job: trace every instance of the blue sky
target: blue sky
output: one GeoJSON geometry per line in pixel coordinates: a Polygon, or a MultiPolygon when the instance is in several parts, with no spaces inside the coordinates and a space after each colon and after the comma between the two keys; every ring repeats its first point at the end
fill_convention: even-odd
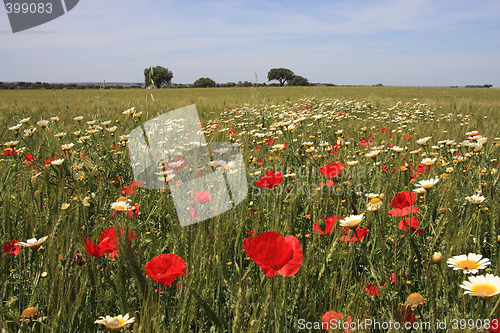
{"type": "Polygon", "coordinates": [[[158,65],[168,68],[174,73],[174,83],[191,83],[201,77],[209,77],[220,83],[246,81],[267,82],[267,72],[273,67],[285,67],[313,82],[368,85],[380,83],[385,85],[438,86],[477,84],[491,84],[500,87],[500,1],[496,0],[389,0],[271,1],[249,0],[181,1],[159,0],[81,0],[75,8],[62,17],[32,29],[12,34],[5,8],[0,8],[0,81],[91,82],[143,82],[143,68],[158,65]]]}

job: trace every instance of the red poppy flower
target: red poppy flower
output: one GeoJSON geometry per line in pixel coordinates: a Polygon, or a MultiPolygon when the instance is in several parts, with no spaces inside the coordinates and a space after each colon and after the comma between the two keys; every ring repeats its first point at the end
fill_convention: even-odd
{"type": "Polygon", "coordinates": [[[250,235],[254,235],[255,231],[255,229],[252,229],[248,231],[247,234],[250,235]]]}
{"type": "Polygon", "coordinates": [[[152,258],[146,263],[144,267],[147,275],[157,282],[163,285],[171,285],[175,279],[181,276],[188,276],[185,272],[187,268],[184,260],[180,256],[173,254],[162,254],[152,258]]]}
{"type": "Polygon", "coordinates": [[[423,174],[425,172],[429,172],[432,166],[433,165],[420,164],[419,165],[418,164],[416,168],[418,172],[418,173],[423,174]]]}
{"type": "Polygon", "coordinates": [[[350,239],[349,234],[350,229],[346,227],[344,230],[347,235],[340,238],[341,241],[351,242],[352,241],[357,241],[362,240],[365,235],[369,233],[370,230],[366,228],[357,228],[356,231],[350,239]]]}
{"type": "MultiPolygon", "coordinates": [[[[94,244],[90,239],[86,238],[85,251],[86,249],[87,254],[97,257],[101,256],[105,253],[109,253],[109,257],[114,257],[118,255],[118,249],[119,241],[116,234],[116,227],[112,227],[104,230],[101,234],[99,240],[99,244],[94,244]]],[[[131,230],[128,231],[127,240],[129,245],[133,239],[137,238],[137,235],[133,234],[131,230]]],[[[124,228],[120,226],[120,232],[122,236],[124,228]]]]}
{"type": "Polygon", "coordinates": [[[338,176],[342,170],[344,166],[343,163],[330,163],[325,166],[319,168],[319,171],[324,175],[329,178],[334,178],[338,176]]]}
{"type": "Polygon", "coordinates": [[[408,139],[408,140],[412,138],[412,135],[408,135],[407,137],[406,135],[406,139],[408,139]]]}
{"type": "Polygon", "coordinates": [[[413,216],[410,218],[405,218],[400,221],[397,227],[401,230],[406,230],[410,228],[412,233],[416,233],[420,235],[422,235],[424,230],[418,229],[421,220],[419,217],[413,216]]]}
{"type": "Polygon", "coordinates": [[[387,128],[382,128],[381,131],[381,133],[386,133],[387,132],[387,128]]]}
{"type": "Polygon", "coordinates": [[[343,316],[343,313],[338,313],[332,310],[326,312],[322,317],[321,327],[327,331],[333,330],[334,331],[338,331],[338,328],[344,328],[343,333],[350,333],[351,331],[350,326],[352,322],[352,318],[349,314],[347,318],[343,323],[341,320],[343,316]]]}
{"type": "Polygon", "coordinates": [[[406,306],[403,304],[401,304],[400,311],[402,315],[402,322],[409,322],[413,324],[415,322],[416,318],[415,314],[412,312],[411,307],[412,306],[406,306]]]}
{"type": "Polygon", "coordinates": [[[135,204],[135,205],[126,211],[128,216],[130,217],[134,217],[138,215],[139,211],[139,205],[135,204]]]}
{"type": "Polygon", "coordinates": [[[490,326],[488,330],[488,331],[496,333],[500,333],[500,316],[499,318],[491,320],[490,322],[490,326]]]}
{"type": "Polygon", "coordinates": [[[86,242],[84,246],[87,254],[91,255],[95,257],[100,257],[105,253],[113,252],[112,251],[111,247],[105,246],[109,244],[109,240],[106,245],[104,244],[95,244],[88,238],[86,238],[86,242]]]}
{"type": "Polygon", "coordinates": [[[409,214],[418,212],[418,207],[409,207],[414,203],[418,196],[414,193],[409,191],[402,191],[395,194],[391,200],[390,206],[393,210],[389,211],[389,215],[394,216],[404,216],[409,214]]]}
{"type": "Polygon", "coordinates": [[[209,198],[210,194],[210,191],[203,191],[201,192],[195,191],[195,202],[197,203],[204,204],[210,202],[212,202],[215,201],[209,198]]]}
{"type": "Polygon", "coordinates": [[[272,146],[274,142],[274,140],[272,139],[266,139],[265,142],[267,144],[270,146],[272,146]]]}
{"type": "Polygon", "coordinates": [[[237,134],[237,131],[235,130],[230,130],[229,133],[229,135],[233,135],[237,134]]]}
{"type": "Polygon", "coordinates": [[[313,227],[313,231],[318,234],[327,234],[331,233],[336,222],[337,217],[335,216],[331,216],[333,217],[324,218],[324,226],[321,226],[319,222],[314,223],[313,227]]]}
{"type": "Polygon", "coordinates": [[[2,155],[8,156],[12,156],[13,154],[17,152],[18,151],[14,148],[7,147],[9,148],[4,148],[0,153],[2,155]]]}
{"type": "Polygon", "coordinates": [[[124,196],[129,195],[127,194],[133,195],[135,194],[134,189],[135,188],[139,187],[145,183],[142,181],[137,182],[133,181],[132,181],[130,185],[122,187],[121,194],[124,196]]]}
{"type": "Polygon", "coordinates": [[[300,268],[302,263],[303,255],[302,249],[298,240],[295,236],[290,235],[285,237],[275,232],[265,232],[256,236],[245,239],[243,243],[243,248],[248,256],[261,268],[266,276],[273,277],[278,273],[284,276],[291,276],[296,274],[300,268]]]}
{"type": "Polygon", "coordinates": [[[32,154],[28,154],[24,156],[24,161],[22,162],[32,168],[35,167],[35,163],[36,159],[32,154]]]}
{"type": "Polygon", "coordinates": [[[420,164],[416,166],[417,172],[411,176],[411,179],[414,179],[427,172],[429,172],[432,166],[430,165],[422,164],[420,164]]]}
{"type": "MultiPolygon", "coordinates": [[[[118,253],[118,249],[119,241],[116,234],[116,227],[112,227],[104,230],[101,235],[99,239],[100,243],[108,246],[112,248],[113,251],[108,255],[111,257],[115,257],[118,253]]],[[[130,244],[133,239],[137,238],[137,235],[133,234],[132,230],[128,230],[127,241],[130,244]]],[[[121,225],[120,230],[120,234],[123,235],[124,228],[121,225]]]]}
{"type": "Polygon", "coordinates": [[[256,182],[256,185],[261,188],[274,188],[278,186],[284,178],[284,177],[281,173],[281,172],[274,173],[273,170],[271,170],[267,172],[265,176],[260,179],[256,182]]]}
{"type": "Polygon", "coordinates": [[[330,155],[332,155],[333,156],[335,151],[336,152],[339,151],[342,146],[343,145],[341,145],[337,143],[334,144],[329,146],[330,150],[331,148],[330,155]]]}
{"type": "Polygon", "coordinates": [[[6,241],[3,245],[3,252],[5,253],[9,253],[15,256],[17,256],[18,255],[20,250],[20,246],[14,245],[19,243],[19,241],[17,240],[9,240],[11,241],[6,241]]]}
{"type": "Polygon", "coordinates": [[[369,137],[368,138],[364,138],[360,139],[359,144],[360,145],[367,147],[373,143],[368,141],[369,137]]]}
{"type": "Polygon", "coordinates": [[[365,284],[365,291],[372,296],[381,296],[380,291],[378,287],[382,287],[386,285],[386,281],[384,281],[379,284],[365,284]]]}

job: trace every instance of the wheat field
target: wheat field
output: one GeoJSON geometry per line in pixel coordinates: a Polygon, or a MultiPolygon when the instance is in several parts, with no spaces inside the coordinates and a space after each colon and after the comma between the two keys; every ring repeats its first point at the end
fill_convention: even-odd
{"type": "MultiPolygon", "coordinates": [[[[499,200],[500,94],[498,89],[401,87],[252,87],[248,88],[0,91],[0,190],[1,241],[3,245],[0,262],[0,329],[4,332],[100,332],[106,330],[128,332],[295,332],[299,331],[374,332],[500,332],[499,200]],[[169,111],[195,103],[207,143],[230,142],[238,145],[243,157],[248,193],[245,199],[228,212],[181,228],[170,189],[152,190],[140,187],[131,170],[127,135],[143,123],[169,111]]],[[[212,192],[193,198],[196,208],[211,204],[212,192]]],[[[225,168],[222,162],[212,168],[225,168]]]]}

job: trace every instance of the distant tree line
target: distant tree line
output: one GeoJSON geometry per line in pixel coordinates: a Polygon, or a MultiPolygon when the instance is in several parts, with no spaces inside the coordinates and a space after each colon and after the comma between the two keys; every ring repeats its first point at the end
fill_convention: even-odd
{"type": "MultiPolygon", "coordinates": [[[[141,84],[126,85],[114,84],[107,85],[89,84],[63,83],[27,82],[0,82],[0,90],[13,90],[17,89],[34,90],[43,90],[74,89],[102,89],[100,88],[109,89],[127,89],[131,88],[136,89],[143,89],[146,87],[141,84]]],[[[205,85],[202,81],[195,84],[171,84],[163,88],[173,89],[201,87],[250,87],[279,86],[279,84],[254,83],[247,81],[220,83],[216,83],[215,86],[211,84],[205,85]]]]}
{"type": "Polygon", "coordinates": [[[466,85],[465,88],[490,88],[494,85],[490,84],[486,84],[482,85],[466,85]]]}
{"type": "Polygon", "coordinates": [[[142,84],[122,85],[118,84],[104,85],[91,84],[61,83],[57,83],[35,82],[36,83],[28,82],[0,82],[0,89],[6,90],[7,89],[11,90],[18,89],[43,90],[68,89],[97,89],[101,88],[108,89],[143,88],[142,84]]]}
{"type": "MultiPolygon", "coordinates": [[[[307,78],[297,75],[289,69],[285,68],[272,68],[268,73],[267,78],[269,83],[255,83],[247,81],[220,83],[216,83],[213,79],[206,77],[202,77],[198,79],[192,84],[172,84],[173,72],[167,68],[160,66],[152,66],[144,69],[144,85],[140,84],[97,84],[55,83],[37,82],[33,83],[29,82],[0,82],[0,89],[102,89],[147,88],[202,88],[225,87],[249,87],[278,86],[307,86],[311,85],[332,86],[337,86],[334,84],[310,84],[307,78]]],[[[491,88],[492,84],[486,84],[482,85],[471,85],[465,87],[467,88],[491,88]]],[[[380,83],[375,86],[384,86],[380,83]]]]}
{"type": "MultiPolygon", "coordinates": [[[[160,66],[152,66],[144,69],[144,80],[146,88],[162,88],[171,87],[171,82],[173,78],[173,72],[167,68],[160,66]]],[[[292,86],[306,86],[310,85],[309,81],[304,77],[294,74],[291,70],[284,68],[272,68],[268,74],[268,81],[277,81],[280,83],[271,83],[270,86],[283,86],[286,84],[292,86]]],[[[213,79],[206,77],[201,77],[195,81],[192,85],[183,85],[183,87],[205,88],[218,87],[235,87],[266,86],[266,83],[253,83],[246,81],[243,82],[239,81],[238,83],[230,82],[222,84],[217,84],[213,79]]]]}

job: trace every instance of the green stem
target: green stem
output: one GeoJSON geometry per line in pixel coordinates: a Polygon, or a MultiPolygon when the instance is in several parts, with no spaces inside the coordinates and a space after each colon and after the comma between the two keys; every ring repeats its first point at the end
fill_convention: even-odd
{"type": "Polygon", "coordinates": [[[495,312],[495,310],[496,310],[500,303],[500,297],[499,297],[495,305],[491,311],[489,315],[489,318],[491,318],[495,312]]]}

